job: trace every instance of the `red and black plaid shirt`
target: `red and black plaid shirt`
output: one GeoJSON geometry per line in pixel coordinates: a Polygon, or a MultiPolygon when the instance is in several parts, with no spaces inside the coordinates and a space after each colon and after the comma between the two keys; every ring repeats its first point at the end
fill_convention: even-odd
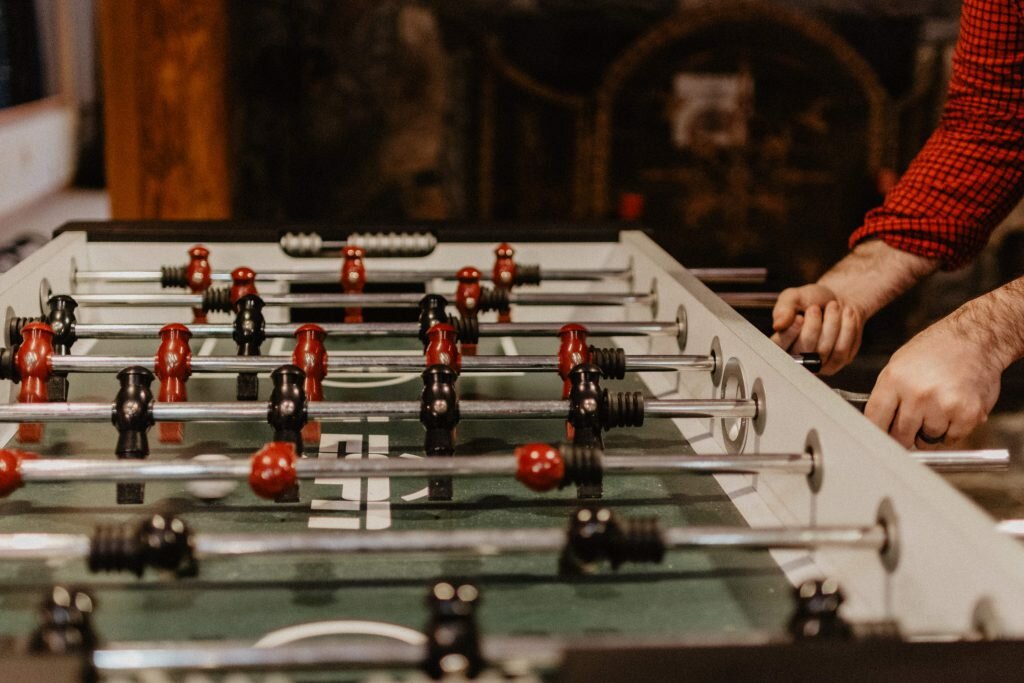
{"type": "Polygon", "coordinates": [[[982,249],[991,233],[1024,194],[1024,0],[964,0],[948,98],[940,124],[903,177],[888,194],[883,206],[869,212],[863,225],[850,238],[850,248],[863,240],[878,238],[893,247],[922,256],[941,260],[944,268],[951,269],[964,265],[982,249]]]}

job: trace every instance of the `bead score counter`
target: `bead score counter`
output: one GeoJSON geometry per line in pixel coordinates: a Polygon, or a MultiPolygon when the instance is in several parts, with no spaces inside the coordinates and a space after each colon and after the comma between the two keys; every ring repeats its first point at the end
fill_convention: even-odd
{"type": "Polygon", "coordinates": [[[785,354],[732,308],[771,306],[770,295],[712,291],[723,281],[741,287],[764,279],[759,269],[685,269],[638,230],[520,241],[514,228],[470,242],[423,234],[327,240],[308,235],[276,241],[219,241],[212,225],[200,246],[171,225],[140,229],[143,241],[108,240],[102,224],[73,225],[0,279],[0,303],[7,313],[0,371],[8,399],[0,408],[0,648],[11,680],[178,680],[197,675],[339,680],[480,677],[532,680],[662,680],[683,675],[813,678],[825,662],[845,662],[827,675],[844,681],[880,672],[914,679],[930,671],[984,673],[1020,657],[1024,623],[1024,550],[934,470],[1000,466],[980,453],[908,453],[814,375],[815,359],[785,354]]]}

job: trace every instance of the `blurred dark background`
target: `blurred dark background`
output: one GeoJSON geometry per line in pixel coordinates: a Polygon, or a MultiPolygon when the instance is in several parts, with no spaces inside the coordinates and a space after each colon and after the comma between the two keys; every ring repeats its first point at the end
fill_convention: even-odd
{"type": "Polygon", "coordinates": [[[686,265],[767,265],[781,282],[811,279],[844,252],[846,237],[931,130],[944,86],[947,52],[955,33],[955,2],[729,2],[685,3],[651,0],[566,0],[438,2],[244,2],[228,2],[232,209],[237,217],[342,220],[491,219],[506,220],[632,218],[654,229],[657,239],[686,265]]]}

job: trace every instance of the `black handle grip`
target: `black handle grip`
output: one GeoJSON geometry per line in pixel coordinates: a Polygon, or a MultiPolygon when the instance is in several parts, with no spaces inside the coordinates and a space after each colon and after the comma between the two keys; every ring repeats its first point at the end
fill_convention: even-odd
{"type": "Polygon", "coordinates": [[[817,374],[822,370],[822,360],[820,355],[816,353],[802,353],[794,357],[797,362],[812,373],[817,374]]]}

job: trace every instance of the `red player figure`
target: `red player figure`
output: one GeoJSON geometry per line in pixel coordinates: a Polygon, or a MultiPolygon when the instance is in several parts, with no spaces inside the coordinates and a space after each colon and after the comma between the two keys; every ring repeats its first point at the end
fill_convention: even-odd
{"type": "Polygon", "coordinates": [[[518,447],[514,450],[517,466],[515,478],[533,491],[542,492],[549,491],[561,485],[565,475],[565,467],[564,460],[559,450],[547,444],[539,443],[533,443],[518,447]]]}
{"type": "Polygon", "coordinates": [[[571,387],[568,375],[571,370],[578,365],[589,362],[590,356],[587,340],[588,331],[584,326],[577,324],[568,324],[561,327],[559,331],[560,343],[558,354],[558,372],[563,381],[563,399],[568,399],[571,387]]]}
{"type": "MultiPolygon", "coordinates": [[[[296,343],[292,356],[292,363],[302,369],[305,374],[304,388],[307,402],[323,401],[322,383],[327,375],[328,357],[324,344],[327,334],[320,326],[313,324],[304,324],[295,330],[296,343]]],[[[321,433],[320,423],[309,421],[302,430],[303,442],[319,444],[321,433]]]]}
{"type": "Polygon", "coordinates": [[[457,374],[461,373],[461,356],[458,349],[457,340],[457,332],[452,325],[445,323],[437,323],[427,331],[428,342],[425,351],[425,363],[427,367],[440,364],[449,367],[457,374]]]}
{"type": "Polygon", "coordinates": [[[14,449],[0,450],[0,497],[6,497],[22,486],[23,482],[21,470],[21,462],[26,459],[38,459],[38,454],[14,449]]]}
{"type": "MultiPolygon", "coordinates": [[[[186,270],[186,280],[188,288],[192,293],[201,294],[205,292],[211,284],[211,266],[208,260],[209,250],[201,245],[195,245],[189,251],[190,260],[186,270]]],[[[206,312],[201,308],[193,308],[193,323],[199,324],[208,322],[206,312]]]]}
{"type": "MultiPolygon", "coordinates": [[[[366,252],[362,247],[354,246],[346,246],[342,253],[344,259],[341,272],[341,282],[343,293],[363,293],[366,282],[366,275],[364,257],[366,252]]],[[[345,312],[344,323],[359,323],[363,322],[362,308],[358,307],[346,307],[345,312]]]]}
{"type": "MultiPolygon", "coordinates": [[[[476,319],[478,315],[482,290],[480,283],[481,274],[478,269],[468,266],[458,271],[456,276],[458,283],[455,294],[456,306],[463,318],[468,319],[476,319]]],[[[476,356],[477,344],[462,344],[462,354],[469,356],[476,356]]]]}
{"type": "MultiPolygon", "coordinates": [[[[508,243],[502,243],[495,250],[496,259],[492,273],[492,281],[497,289],[511,290],[515,282],[516,274],[516,265],[513,259],[514,250],[508,243]]],[[[498,312],[498,322],[511,322],[510,310],[501,308],[498,312]]]]}
{"type": "MultiPolygon", "coordinates": [[[[52,344],[53,332],[48,324],[37,322],[26,324],[22,331],[22,343],[16,352],[15,361],[21,380],[18,403],[44,403],[48,401],[47,383],[51,373],[52,344]]],[[[23,443],[36,443],[42,440],[43,426],[38,423],[23,423],[18,426],[17,439],[23,443]]]]}
{"type": "Polygon", "coordinates": [[[252,490],[259,496],[266,499],[274,500],[292,489],[296,484],[297,479],[296,466],[296,455],[295,444],[288,442],[269,442],[252,457],[249,483],[252,490]]]}
{"type": "Polygon", "coordinates": [[[232,285],[230,289],[230,299],[233,306],[243,296],[258,293],[255,285],[256,273],[250,268],[242,266],[232,271],[231,275],[232,281],[232,285]]]}
{"type": "MultiPolygon", "coordinates": [[[[160,387],[157,401],[162,402],[183,402],[187,400],[186,383],[191,374],[191,362],[192,354],[189,344],[191,333],[187,327],[181,324],[175,323],[164,326],[160,331],[161,344],[158,349],[154,364],[155,374],[160,381],[160,387]]],[[[163,443],[182,443],[184,434],[184,423],[161,422],[159,426],[159,441],[163,443]]]]}

